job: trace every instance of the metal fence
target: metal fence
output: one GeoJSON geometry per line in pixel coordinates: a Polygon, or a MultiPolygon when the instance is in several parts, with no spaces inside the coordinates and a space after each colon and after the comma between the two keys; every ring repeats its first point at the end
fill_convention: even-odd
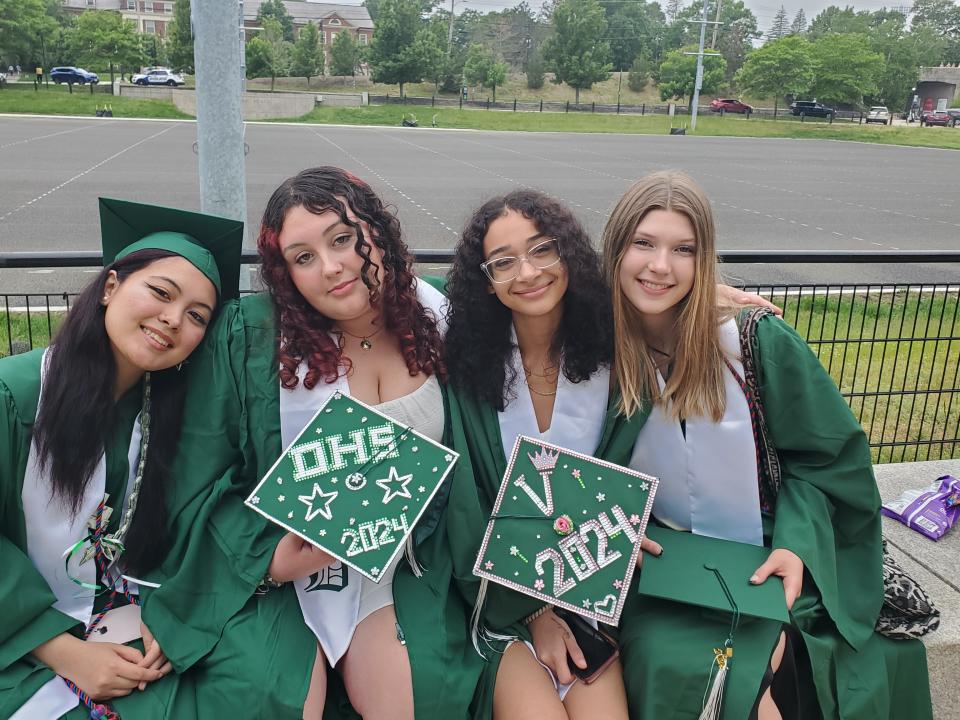
{"type": "MultiPolygon", "coordinates": [[[[835,381],[868,434],[875,462],[902,462],[932,459],[960,458],[960,283],[929,285],[834,283],[766,285],[747,287],[783,307],[785,320],[805,338],[835,381]]],[[[0,294],[0,356],[46,345],[65,315],[73,296],[67,293],[32,295],[0,294]]],[[[727,252],[723,256],[724,262],[741,264],[840,263],[960,263],[960,253],[926,252],[904,253],[858,253],[727,252]]],[[[0,268],[85,267],[99,264],[99,253],[86,252],[65,256],[52,253],[0,254],[0,268]]],[[[415,255],[427,272],[435,272],[451,260],[450,250],[420,250],[415,255]]],[[[243,261],[257,263],[256,255],[247,254],[243,261]]]]}
{"type": "MultiPolygon", "coordinates": [[[[670,104],[642,104],[638,105],[615,103],[578,103],[567,101],[520,101],[516,98],[507,100],[450,98],[439,96],[421,97],[393,95],[372,95],[368,96],[370,104],[393,104],[436,108],[445,107],[522,112],[596,113],[630,115],[667,115],[670,111],[670,104]]],[[[774,108],[754,108],[751,113],[740,116],[749,119],[764,119],[803,122],[841,122],[862,124],[866,118],[862,111],[837,110],[828,118],[800,116],[794,116],[788,107],[774,108]]],[[[690,111],[686,105],[674,103],[675,116],[688,116],[690,111]]],[[[714,113],[709,106],[698,106],[698,113],[705,116],[732,114],[724,112],[714,113]]]]}

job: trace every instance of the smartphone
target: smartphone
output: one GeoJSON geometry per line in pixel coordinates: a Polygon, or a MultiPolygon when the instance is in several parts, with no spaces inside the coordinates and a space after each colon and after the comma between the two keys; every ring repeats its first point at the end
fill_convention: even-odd
{"type": "Polygon", "coordinates": [[[583,654],[587,664],[587,668],[581,668],[575,664],[568,652],[568,662],[571,672],[586,684],[590,684],[600,676],[603,672],[619,655],[619,649],[617,645],[611,638],[601,631],[595,628],[582,616],[562,608],[554,608],[554,613],[566,622],[583,654]]]}

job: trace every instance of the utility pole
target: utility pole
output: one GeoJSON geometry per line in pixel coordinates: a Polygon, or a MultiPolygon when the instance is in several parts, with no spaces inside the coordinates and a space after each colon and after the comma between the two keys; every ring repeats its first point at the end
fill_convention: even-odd
{"type": "Polygon", "coordinates": [[[683,53],[686,55],[697,55],[697,62],[694,91],[692,100],[691,117],[691,130],[695,132],[697,120],[699,97],[702,84],[703,74],[703,56],[719,56],[721,53],[705,53],[705,38],[706,26],[709,24],[718,25],[718,22],[712,22],[707,20],[708,9],[710,0],[704,0],[700,23],[699,45],[697,53],[683,53]]]}
{"type": "Polygon", "coordinates": [[[238,13],[242,13],[238,0],[205,0],[190,3],[194,32],[197,120],[197,145],[201,202],[202,211],[246,222],[245,163],[244,125],[242,114],[242,48],[237,35],[238,13]]]}
{"type": "Polygon", "coordinates": [[[452,45],[454,26],[454,10],[455,0],[450,0],[450,14],[448,32],[448,40],[447,57],[449,58],[452,53],[452,45]]]}
{"type": "Polygon", "coordinates": [[[723,0],[717,0],[717,7],[716,11],[711,43],[711,50],[715,49],[716,47],[717,34],[720,23],[720,18],[723,0]]]}

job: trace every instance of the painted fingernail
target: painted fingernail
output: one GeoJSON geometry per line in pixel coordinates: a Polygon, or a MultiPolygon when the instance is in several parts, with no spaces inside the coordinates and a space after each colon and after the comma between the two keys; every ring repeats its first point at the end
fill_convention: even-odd
{"type": "Polygon", "coordinates": [[[753,575],[749,580],[750,583],[756,584],[759,580],[759,579],[757,575],[753,575]]]}

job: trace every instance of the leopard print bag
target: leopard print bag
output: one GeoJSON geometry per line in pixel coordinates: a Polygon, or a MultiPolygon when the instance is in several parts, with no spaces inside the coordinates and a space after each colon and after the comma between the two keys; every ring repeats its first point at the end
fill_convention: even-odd
{"type": "MultiPolygon", "coordinates": [[[[887,549],[887,540],[883,539],[883,562],[884,598],[875,630],[885,636],[898,640],[919,638],[937,629],[940,623],[940,612],[930,597],[911,576],[907,574],[887,549]]],[[[749,308],[741,312],[737,319],[740,332],[741,355],[744,368],[743,388],[751,408],[751,418],[758,444],[759,476],[761,502],[765,509],[772,509],[782,480],[777,453],[765,423],[756,371],[756,325],[761,318],[772,313],[768,308],[749,308]]]]}

